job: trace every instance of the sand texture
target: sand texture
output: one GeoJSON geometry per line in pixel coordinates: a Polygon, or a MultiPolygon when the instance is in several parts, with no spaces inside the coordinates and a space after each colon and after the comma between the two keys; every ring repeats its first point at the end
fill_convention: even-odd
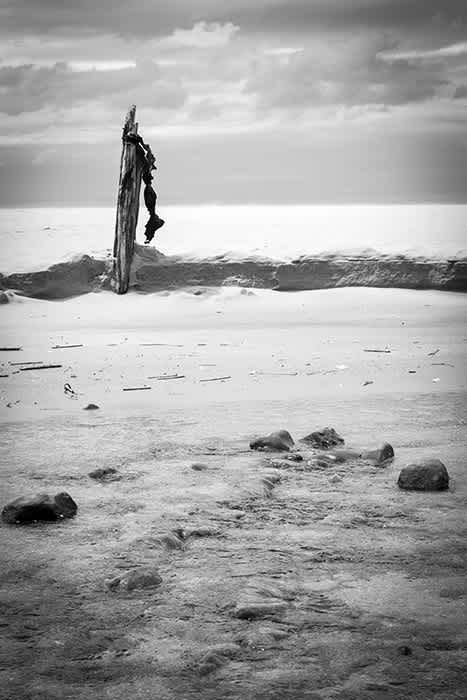
{"type": "Polygon", "coordinates": [[[1,507],[22,494],[69,492],[79,508],[75,517],[58,522],[1,526],[0,602],[2,613],[0,698],[24,700],[228,700],[460,700],[467,689],[466,576],[466,453],[465,296],[450,292],[373,289],[334,289],[282,294],[263,289],[228,287],[216,290],[197,285],[191,290],[119,297],[104,291],[59,302],[14,297],[1,308],[3,348],[0,355],[1,507]],[[352,457],[333,463],[319,462],[320,452],[299,439],[328,425],[345,438],[345,449],[361,452],[388,442],[394,447],[395,459],[378,467],[372,460],[352,457]],[[429,458],[440,458],[449,471],[450,489],[432,493],[401,491],[396,482],[403,466],[429,458]],[[287,460],[287,454],[250,451],[250,441],[279,429],[289,430],[302,461],[287,460]]]}

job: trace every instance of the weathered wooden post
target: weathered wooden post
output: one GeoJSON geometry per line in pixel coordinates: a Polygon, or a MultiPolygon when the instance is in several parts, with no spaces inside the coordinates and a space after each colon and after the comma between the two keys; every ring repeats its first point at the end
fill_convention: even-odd
{"type": "Polygon", "coordinates": [[[119,294],[124,294],[128,291],[131,263],[133,258],[136,229],[138,218],[140,191],[143,166],[139,153],[139,147],[137,137],[138,125],[135,120],[136,106],[132,105],[127,113],[123,129],[122,140],[122,148],[115,231],[114,248],[114,271],[113,280],[114,290],[119,294]]]}

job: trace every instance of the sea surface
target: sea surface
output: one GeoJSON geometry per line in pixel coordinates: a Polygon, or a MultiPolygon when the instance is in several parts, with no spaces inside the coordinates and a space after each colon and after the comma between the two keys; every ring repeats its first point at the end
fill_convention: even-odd
{"type": "MultiPolygon", "coordinates": [[[[237,256],[254,255],[286,260],[304,254],[310,255],[326,252],[359,252],[370,250],[380,254],[401,254],[442,258],[450,258],[467,254],[467,205],[434,205],[242,206],[201,205],[161,207],[157,212],[167,223],[157,232],[154,243],[162,253],[201,257],[226,254],[237,256]]],[[[0,209],[0,272],[6,274],[39,270],[83,253],[95,255],[112,249],[116,208],[49,208],[0,209]]],[[[142,207],[136,240],[143,244],[146,217],[142,207]]]]}

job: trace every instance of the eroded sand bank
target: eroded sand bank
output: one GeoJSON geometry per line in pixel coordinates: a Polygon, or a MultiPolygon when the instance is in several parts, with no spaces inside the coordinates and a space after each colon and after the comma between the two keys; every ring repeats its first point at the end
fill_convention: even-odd
{"type": "MultiPolygon", "coordinates": [[[[347,287],[369,287],[419,289],[436,289],[450,291],[467,291],[467,260],[462,253],[449,258],[404,254],[382,254],[372,250],[363,250],[358,253],[335,253],[299,256],[293,259],[277,260],[263,256],[228,253],[211,257],[183,255],[165,255],[154,248],[137,245],[131,271],[131,286],[141,292],[153,292],[206,286],[214,288],[219,286],[267,289],[279,291],[298,291],[347,287]]],[[[41,270],[0,275],[0,290],[12,290],[29,297],[44,299],[63,299],[96,291],[110,289],[113,265],[110,250],[97,257],[82,255],[41,270]]]]}
{"type": "Polygon", "coordinates": [[[22,351],[2,352],[1,407],[2,433],[2,504],[21,493],[67,490],[79,504],[77,518],[60,524],[2,528],[2,601],[5,665],[0,681],[5,697],[66,698],[257,698],[370,699],[462,698],[467,640],[465,633],[465,494],[465,298],[459,294],[368,289],[332,290],[280,295],[269,290],[230,289],[118,297],[103,292],[59,303],[26,300],[2,307],[3,346],[23,346],[22,351]],[[394,447],[397,459],[383,469],[364,461],[307,469],[312,453],[297,443],[306,463],[276,470],[264,455],[248,450],[251,437],[286,427],[296,439],[327,424],[335,427],[350,446],[373,447],[387,439],[394,447]],[[452,478],[449,492],[429,494],[401,493],[396,486],[398,472],[409,462],[432,455],[443,460],[452,478]],[[164,583],[154,590],[107,591],[103,581],[142,566],[157,567],[164,583]],[[211,528],[211,536],[185,538],[180,547],[160,540],[172,531],[201,526],[211,528]],[[100,485],[86,475],[94,468],[112,466],[121,479],[100,485]],[[252,601],[266,605],[264,615],[245,620],[237,611],[252,601]],[[62,368],[22,372],[14,362],[40,362],[62,364],[62,368]],[[281,478],[269,493],[262,479],[273,473],[281,478]],[[123,392],[123,388],[151,386],[147,391],[123,392]],[[77,398],[64,394],[64,383],[69,383],[77,398]],[[82,410],[91,401],[101,407],[95,411],[82,410]],[[208,469],[193,471],[191,464],[203,463],[208,469]],[[184,375],[172,380],[155,379],[165,375],[184,375]],[[225,375],[224,381],[201,382],[225,375]]]}

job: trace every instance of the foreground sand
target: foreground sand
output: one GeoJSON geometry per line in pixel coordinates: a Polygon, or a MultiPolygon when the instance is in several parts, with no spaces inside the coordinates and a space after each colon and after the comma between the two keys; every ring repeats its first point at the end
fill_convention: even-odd
{"type": "Polygon", "coordinates": [[[4,669],[0,676],[0,696],[45,700],[72,699],[299,698],[325,699],[432,698],[443,700],[465,697],[466,636],[465,415],[465,297],[451,293],[348,289],[284,294],[230,289],[200,294],[134,295],[121,298],[103,293],[57,303],[28,300],[1,308],[2,346],[23,345],[22,352],[1,353],[0,399],[2,427],[1,504],[25,492],[67,490],[79,504],[79,514],[72,522],[29,528],[2,527],[1,601],[4,669]],[[260,479],[272,471],[264,455],[248,451],[248,441],[255,435],[286,427],[296,439],[324,425],[333,425],[351,446],[372,447],[387,439],[395,447],[396,459],[386,469],[359,462],[313,471],[276,470],[282,478],[268,498],[260,479]],[[395,483],[401,466],[429,455],[443,459],[453,479],[449,493],[415,494],[398,491],[395,483]],[[156,565],[164,581],[160,588],[124,594],[105,591],[104,579],[140,565],[156,565]],[[220,534],[188,539],[183,549],[171,549],[157,541],[174,528],[208,525],[220,534]],[[252,620],[236,618],[236,605],[247,599],[281,603],[268,616],[252,620]],[[86,474],[104,465],[116,467],[123,479],[100,486],[86,474]],[[62,368],[14,373],[20,360],[62,364],[62,368]],[[62,389],[67,381],[79,397],[68,398],[62,389]],[[174,380],[147,379],[165,374],[185,375],[174,380]],[[123,393],[123,388],[147,385],[150,390],[123,393]],[[90,401],[100,405],[99,412],[82,411],[90,401]],[[203,462],[208,470],[192,471],[192,462],[203,462]],[[64,344],[84,344],[81,348],[51,349],[64,344]],[[390,353],[364,353],[363,349],[391,349],[390,353]],[[221,383],[198,380],[230,375],[221,383]]]}

